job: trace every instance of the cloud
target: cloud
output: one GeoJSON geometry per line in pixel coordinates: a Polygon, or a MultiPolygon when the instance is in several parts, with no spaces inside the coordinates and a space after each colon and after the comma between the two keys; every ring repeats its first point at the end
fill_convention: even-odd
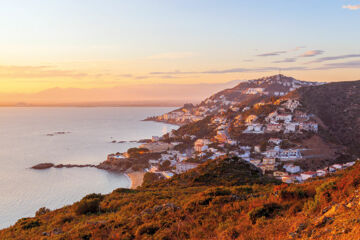
{"type": "Polygon", "coordinates": [[[273,61],[273,63],[284,63],[295,62],[298,60],[295,58],[285,58],[285,59],[277,61],[273,61]]]}
{"type": "Polygon", "coordinates": [[[297,51],[307,47],[304,46],[299,46],[295,48],[291,51],[297,51]]]}
{"type": "MultiPolygon", "coordinates": [[[[270,67],[250,68],[234,68],[218,70],[213,70],[194,72],[177,71],[167,72],[152,72],[149,74],[158,75],[179,75],[200,74],[221,74],[234,73],[255,72],[263,72],[278,71],[280,67],[272,66],[270,67]]],[[[281,70],[293,71],[294,70],[308,70],[306,69],[308,68],[299,66],[300,67],[293,67],[281,68],[281,70]]]]}
{"type": "Polygon", "coordinates": [[[360,56],[360,54],[347,54],[349,55],[345,55],[333,56],[320,58],[316,60],[309,62],[310,63],[317,63],[329,61],[336,60],[352,58],[359,58],[360,56]]]}
{"type": "Polygon", "coordinates": [[[0,66],[0,78],[46,78],[53,77],[58,78],[60,77],[79,78],[88,76],[88,74],[79,72],[72,70],[61,70],[51,66],[0,66]]]}
{"type": "Polygon", "coordinates": [[[360,4],[358,5],[346,5],[342,6],[342,8],[352,10],[359,10],[360,8],[360,4]]]}
{"type": "Polygon", "coordinates": [[[359,68],[360,66],[360,61],[348,61],[350,62],[335,63],[331,63],[325,64],[321,67],[314,69],[317,70],[326,70],[330,69],[347,68],[359,68]]]}
{"type": "Polygon", "coordinates": [[[303,54],[299,56],[301,57],[312,57],[323,54],[325,52],[322,50],[311,50],[306,52],[303,54]]]}
{"type": "Polygon", "coordinates": [[[277,51],[265,53],[257,55],[255,56],[262,57],[278,56],[282,54],[283,54],[297,51],[302,49],[306,47],[304,46],[298,46],[294,48],[289,50],[277,51]]]}
{"type": "Polygon", "coordinates": [[[257,55],[255,56],[261,57],[276,56],[286,53],[288,52],[286,51],[277,51],[273,52],[265,53],[257,55]]]}

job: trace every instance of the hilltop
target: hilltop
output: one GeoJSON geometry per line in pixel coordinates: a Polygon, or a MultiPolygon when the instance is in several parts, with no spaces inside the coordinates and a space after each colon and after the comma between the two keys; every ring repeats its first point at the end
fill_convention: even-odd
{"type": "Polygon", "coordinates": [[[258,102],[265,101],[273,97],[279,97],[284,96],[297,89],[306,86],[318,86],[326,83],[318,82],[312,82],[296,80],[296,79],[279,74],[277,75],[246,81],[240,83],[234,87],[217,92],[204,100],[199,104],[195,105],[191,104],[186,104],[182,107],[164,115],[154,117],[150,117],[146,120],[158,121],[182,125],[192,122],[198,121],[210,115],[218,113],[220,111],[225,111],[228,109],[236,109],[240,106],[245,106],[254,104],[258,102]]]}

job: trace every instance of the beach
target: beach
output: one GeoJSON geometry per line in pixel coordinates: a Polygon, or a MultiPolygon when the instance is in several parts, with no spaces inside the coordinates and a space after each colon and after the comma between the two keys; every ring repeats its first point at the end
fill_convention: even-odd
{"type": "Polygon", "coordinates": [[[126,174],[129,178],[131,182],[131,187],[129,188],[134,189],[135,189],[140,186],[142,185],[143,181],[143,180],[145,173],[144,171],[136,171],[134,172],[126,173],[126,174]]]}

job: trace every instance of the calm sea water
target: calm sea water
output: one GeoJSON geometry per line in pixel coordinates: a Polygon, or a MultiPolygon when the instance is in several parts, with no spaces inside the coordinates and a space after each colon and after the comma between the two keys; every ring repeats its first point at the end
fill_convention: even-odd
{"type": "Polygon", "coordinates": [[[108,153],[126,151],[128,148],[138,146],[138,143],[111,143],[112,140],[125,141],[149,138],[154,135],[160,135],[177,127],[153,122],[146,122],[140,121],[146,117],[161,114],[172,110],[172,108],[136,107],[132,108],[128,107],[108,108],[0,108],[0,229],[14,224],[17,219],[28,216],[33,216],[36,210],[43,206],[53,209],[61,207],[79,200],[85,195],[91,193],[108,193],[117,188],[122,187],[126,188],[130,186],[130,181],[125,175],[110,173],[102,170],[91,168],[83,168],[36,170],[28,169],[34,165],[42,162],[82,164],[97,164],[105,160],[108,153]],[[68,134],[49,136],[47,135],[56,132],[69,132],[68,134]]]}

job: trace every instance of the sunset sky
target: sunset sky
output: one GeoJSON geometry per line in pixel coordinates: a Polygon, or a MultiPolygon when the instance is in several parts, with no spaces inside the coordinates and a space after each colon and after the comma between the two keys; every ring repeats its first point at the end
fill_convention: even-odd
{"type": "Polygon", "coordinates": [[[354,0],[216,0],[67,0],[7,0],[0,3],[0,101],[25,100],[17,95],[37,93],[52,88],[112,88],[117,86],[130,89],[153,86],[166,89],[168,85],[221,84],[236,80],[250,79],[278,73],[280,68],[282,73],[301,80],[318,81],[340,81],[360,79],[360,0],[354,0]]]}

